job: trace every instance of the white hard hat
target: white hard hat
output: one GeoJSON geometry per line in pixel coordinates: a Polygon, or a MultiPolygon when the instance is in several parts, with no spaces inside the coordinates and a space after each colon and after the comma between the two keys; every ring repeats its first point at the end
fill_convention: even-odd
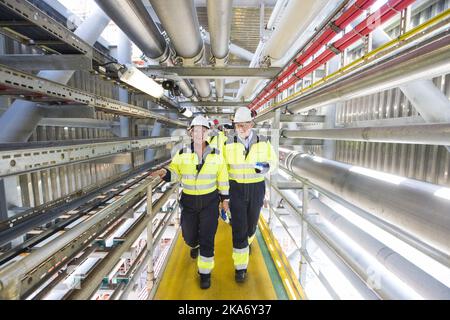
{"type": "Polygon", "coordinates": [[[250,122],[253,120],[250,109],[246,107],[241,107],[239,108],[238,108],[235,114],[234,121],[235,123],[250,122]]]}
{"type": "Polygon", "coordinates": [[[198,116],[196,116],[191,123],[190,128],[192,128],[194,126],[203,126],[209,129],[210,129],[210,125],[208,120],[204,117],[200,115],[198,116]]]}

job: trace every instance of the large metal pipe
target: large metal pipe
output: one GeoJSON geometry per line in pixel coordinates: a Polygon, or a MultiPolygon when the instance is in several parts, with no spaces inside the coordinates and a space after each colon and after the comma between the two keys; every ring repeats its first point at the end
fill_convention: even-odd
{"type": "MultiPolygon", "coordinates": [[[[361,249],[351,244],[340,234],[319,220],[315,219],[313,215],[308,215],[304,218],[308,225],[308,233],[313,234],[320,238],[327,245],[347,264],[351,267],[354,271],[377,295],[383,299],[411,299],[415,297],[409,292],[405,292],[401,282],[391,273],[385,271],[383,267],[378,263],[374,263],[365,255],[361,249]]],[[[274,186],[274,190],[284,199],[284,204],[291,213],[301,216],[298,208],[302,205],[298,197],[293,191],[281,190],[274,186]]]]}
{"type": "Polygon", "coordinates": [[[305,154],[301,154],[284,148],[280,148],[280,164],[290,171],[333,193],[338,195],[364,210],[369,212],[382,219],[419,238],[424,242],[448,255],[450,251],[450,195],[450,189],[441,186],[358,167],[305,154]]]}
{"type": "MultiPolygon", "coordinates": [[[[233,0],[207,0],[207,6],[208,24],[209,28],[211,47],[211,51],[215,61],[214,64],[217,66],[221,66],[225,65],[229,52],[229,46],[231,30],[231,24],[233,0]]],[[[216,85],[216,96],[219,101],[223,99],[224,95],[225,84],[224,79],[218,79],[215,81],[216,85]]]]}
{"type": "Polygon", "coordinates": [[[360,128],[329,129],[307,130],[281,130],[281,136],[288,138],[321,139],[340,140],[374,142],[391,143],[422,144],[429,145],[450,145],[450,124],[446,123],[438,124],[421,124],[401,126],[370,127],[360,128]]]}
{"type": "MultiPolygon", "coordinates": [[[[178,1],[176,0],[151,0],[150,2],[168,35],[178,56],[182,57],[184,65],[192,65],[203,62],[204,58],[204,45],[201,37],[199,23],[193,0],[178,1]]],[[[199,95],[203,98],[208,98],[211,93],[210,82],[206,79],[194,79],[193,82],[199,95]]]]}
{"type": "Polygon", "coordinates": [[[426,79],[430,79],[450,72],[450,34],[446,32],[437,40],[432,40],[421,46],[407,50],[395,57],[373,66],[345,78],[345,80],[330,84],[310,94],[305,95],[293,102],[289,102],[289,110],[293,112],[304,111],[342,101],[367,95],[394,88],[412,81],[426,79]]]}
{"type": "Polygon", "coordinates": [[[311,209],[315,210],[326,220],[360,245],[364,249],[375,257],[379,262],[422,296],[426,299],[450,299],[450,289],[446,286],[402,256],[361,229],[323,203],[318,198],[313,198],[308,203],[311,209]]]}
{"type": "MultiPolygon", "coordinates": [[[[166,63],[169,65],[173,65],[171,60],[169,47],[161,33],[144,6],[141,1],[123,0],[112,1],[106,0],[96,0],[96,2],[104,11],[119,27],[142,51],[146,56],[161,63],[166,63]]],[[[185,97],[189,98],[193,97],[193,92],[188,83],[184,81],[177,81],[177,84],[185,97]]]]}
{"type": "MultiPolygon", "coordinates": [[[[253,67],[260,63],[260,60],[270,59],[272,66],[283,66],[282,59],[295,42],[303,35],[309,25],[311,25],[312,21],[318,17],[321,11],[327,10],[327,3],[336,3],[325,0],[304,0],[302,1],[289,1],[284,10],[275,10],[270,20],[278,20],[276,16],[280,11],[284,12],[283,13],[275,30],[266,42],[261,42],[255,54],[254,60],[255,64],[250,66],[253,67]]],[[[261,82],[261,80],[255,79],[250,79],[246,84],[241,87],[238,93],[238,98],[244,97],[245,100],[249,100],[252,95],[255,94],[255,90],[261,82]]]]}

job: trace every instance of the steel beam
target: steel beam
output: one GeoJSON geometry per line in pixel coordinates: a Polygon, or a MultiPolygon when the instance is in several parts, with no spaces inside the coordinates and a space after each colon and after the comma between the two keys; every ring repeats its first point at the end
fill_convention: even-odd
{"type": "MultiPolygon", "coordinates": [[[[58,41],[66,46],[54,46],[54,42],[47,48],[45,43],[37,44],[44,46],[44,49],[49,49],[63,54],[72,53],[79,53],[87,56],[91,58],[93,57],[93,48],[79,37],[28,1],[24,0],[0,0],[0,8],[2,12],[7,13],[9,22],[14,21],[20,23],[25,23],[37,30],[30,28],[25,32],[24,36],[30,39],[28,44],[34,44],[37,39],[33,39],[33,35],[44,34],[47,36],[49,41],[58,41]]],[[[24,29],[13,24],[8,27],[19,34],[24,32],[24,29]],[[16,28],[20,28],[20,31],[16,30],[16,28]]]]}
{"type": "Polygon", "coordinates": [[[81,118],[42,118],[38,124],[40,126],[68,127],[75,128],[85,128],[106,129],[110,129],[115,126],[119,126],[120,124],[119,122],[104,120],[91,119],[81,118]]]}
{"type": "Polygon", "coordinates": [[[84,55],[44,55],[12,54],[10,55],[0,55],[0,64],[7,65],[12,68],[29,71],[52,70],[78,70],[91,71],[93,68],[92,59],[84,55]]]}
{"type": "Polygon", "coordinates": [[[7,144],[0,144],[0,177],[5,176],[21,174],[27,172],[40,170],[58,166],[95,160],[117,154],[141,150],[181,142],[186,138],[184,137],[162,137],[160,138],[128,139],[121,139],[107,140],[100,142],[73,141],[69,143],[65,142],[60,143],[54,142],[45,143],[7,144]]]}
{"type": "Polygon", "coordinates": [[[280,137],[279,142],[280,145],[287,146],[318,146],[323,145],[323,140],[318,140],[302,139],[290,138],[280,137]]]}
{"type": "Polygon", "coordinates": [[[0,271],[0,298],[5,299],[18,299],[34,285],[38,282],[42,275],[36,276],[36,273],[45,273],[64,259],[81,249],[93,235],[98,235],[108,225],[118,217],[118,210],[126,206],[131,200],[145,195],[145,191],[149,185],[156,186],[160,180],[152,178],[147,178],[141,182],[132,190],[119,199],[98,212],[89,219],[71,229],[68,230],[52,241],[41,247],[15,263],[9,265],[0,271]]]}
{"type": "Polygon", "coordinates": [[[288,123],[288,122],[295,123],[323,123],[325,120],[325,116],[319,115],[301,115],[297,114],[293,115],[284,114],[282,115],[281,116],[281,122],[288,123]]]}
{"type": "Polygon", "coordinates": [[[57,106],[47,105],[39,106],[39,113],[42,117],[70,119],[71,118],[83,118],[89,120],[93,120],[95,117],[95,111],[93,107],[85,105],[76,104],[70,105],[60,105],[62,106],[56,105],[57,106]]]}
{"type": "Polygon", "coordinates": [[[274,67],[262,68],[236,67],[231,66],[227,67],[180,67],[151,66],[140,69],[149,76],[153,76],[177,79],[204,79],[202,78],[211,79],[246,79],[250,78],[261,79],[271,79],[277,75],[281,70],[281,68],[274,67]]]}
{"type": "Polygon", "coordinates": [[[222,102],[212,101],[202,101],[194,102],[188,101],[190,102],[180,102],[181,107],[190,107],[188,106],[197,107],[206,107],[225,108],[236,108],[248,105],[249,102],[225,102],[227,101],[222,102]]]}
{"type": "Polygon", "coordinates": [[[138,118],[153,118],[168,123],[185,127],[186,125],[184,122],[173,120],[152,112],[146,109],[89,93],[48,80],[1,65],[0,66],[0,94],[17,96],[18,95],[28,100],[36,100],[46,102],[55,102],[69,104],[82,104],[91,106],[103,111],[115,114],[126,115],[138,118]]]}
{"type": "Polygon", "coordinates": [[[355,128],[335,129],[301,130],[282,130],[281,135],[287,138],[317,139],[338,140],[389,143],[423,144],[426,145],[450,145],[450,124],[444,123],[442,124],[422,124],[402,126],[376,127],[355,128]]]}

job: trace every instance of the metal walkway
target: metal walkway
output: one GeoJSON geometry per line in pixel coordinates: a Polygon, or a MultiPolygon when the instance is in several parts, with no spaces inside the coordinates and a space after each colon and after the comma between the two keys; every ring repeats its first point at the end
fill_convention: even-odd
{"type": "MultiPolygon", "coordinates": [[[[271,241],[258,230],[256,239],[252,247],[246,283],[240,284],[236,283],[234,279],[234,270],[232,256],[232,239],[230,227],[220,219],[215,241],[215,267],[212,274],[211,287],[206,290],[199,289],[199,278],[197,271],[196,260],[190,259],[189,250],[180,233],[176,241],[177,241],[171,255],[154,298],[156,300],[174,299],[179,300],[234,300],[245,299],[252,300],[299,299],[299,295],[290,290],[286,290],[285,285],[292,280],[287,277],[283,279],[272,257],[266,242],[271,241]]],[[[288,284],[291,288],[298,285],[288,284]]],[[[273,244],[269,244],[273,250],[273,244]]]]}

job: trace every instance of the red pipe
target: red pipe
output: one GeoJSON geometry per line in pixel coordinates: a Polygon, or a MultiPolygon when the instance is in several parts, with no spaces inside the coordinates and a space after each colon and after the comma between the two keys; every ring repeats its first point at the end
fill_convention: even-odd
{"type": "MultiPolygon", "coordinates": [[[[280,83],[295,71],[295,70],[312,56],[319,51],[322,46],[327,44],[337,33],[330,25],[308,49],[301,54],[278,76],[255,98],[251,105],[255,104],[260,99],[267,93],[274,89],[276,85],[280,83]]],[[[342,30],[362,13],[366,9],[370,7],[376,0],[357,0],[354,4],[337,19],[333,22],[338,28],[342,30]]]]}
{"type": "MultiPolygon", "coordinates": [[[[293,75],[294,71],[297,67],[297,64],[303,63],[319,50],[324,41],[328,41],[335,36],[328,32],[324,32],[305,52],[295,59],[296,63],[291,63],[291,65],[265,88],[249,106],[252,110],[257,108],[291,86],[300,79],[314,71],[334,57],[335,53],[329,49],[326,50],[309,64],[293,75]],[[279,87],[276,86],[291,75],[291,78],[279,87]],[[267,97],[264,96],[271,91],[267,97]]],[[[376,28],[377,24],[382,24],[413,3],[416,0],[390,0],[378,10],[372,14],[359,24],[350,32],[346,34],[340,39],[332,45],[341,52],[360,39],[368,35],[376,28]]],[[[360,11],[358,15],[354,9],[350,8],[335,21],[342,24],[337,26],[346,26],[360,15],[360,11]]],[[[374,1],[366,1],[365,4],[367,9],[374,1]]]]}

